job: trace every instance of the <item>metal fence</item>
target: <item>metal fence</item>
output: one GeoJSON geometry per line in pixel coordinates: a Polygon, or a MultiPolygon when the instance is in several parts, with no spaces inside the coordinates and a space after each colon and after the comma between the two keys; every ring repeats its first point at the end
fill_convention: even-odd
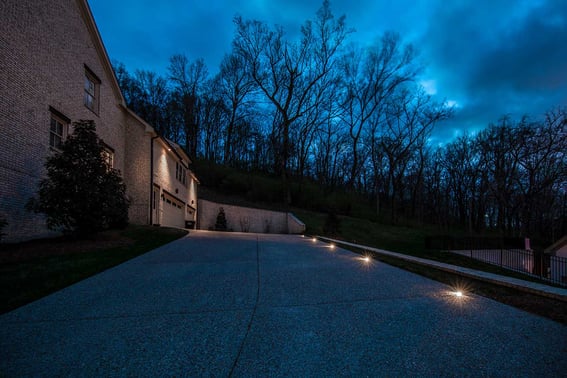
{"type": "Polygon", "coordinates": [[[507,269],[533,276],[567,287],[567,258],[559,257],[546,254],[541,252],[519,249],[472,249],[468,250],[448,250],[452,252],[507,269]]]}
{"type": "Polygon", "coordinates": [[[562,286],[567,287],[567,258],[549,255],[537,250],[529,250],[518,248],[524,241],[520,239],[506,239],[456,238],[444,236],[440,237],[434,237],[427,241],[428,247],[443,250],[465,256],[507,269],[533,276],[562,286]]]}

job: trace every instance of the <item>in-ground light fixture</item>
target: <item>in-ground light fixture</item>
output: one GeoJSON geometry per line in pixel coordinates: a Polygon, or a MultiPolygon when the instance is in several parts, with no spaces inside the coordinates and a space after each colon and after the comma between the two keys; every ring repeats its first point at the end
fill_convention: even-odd
{"type": "Polygon", "coordinates": [[[373,260],[370,254],[366,252],[361,256],[356,258],[356,259],[360,261],[362,265],[367,266],[367,267],[371,265],[373,261],[373,260]]]}
{"type": "Polygon", "coordinates": [[[474,300],[473,296],[468,294],[475,292],[469,281],[461,279],[451,285],[450,286],[449,290],[444,291],[443,296],[451,303],[459,307],[464,309],[469,307],[470,302],[474,300]]]}

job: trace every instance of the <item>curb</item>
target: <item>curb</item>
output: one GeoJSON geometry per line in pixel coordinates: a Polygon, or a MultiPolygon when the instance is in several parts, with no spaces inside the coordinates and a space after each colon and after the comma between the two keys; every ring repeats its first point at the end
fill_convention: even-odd
{"type": "Polygon", "coordinates": [[[367,246],[338,240],[321,236],[314,236],[322,241],[331,242],[340,245],[364,249],[373,252],[377,254],[395,258],[428,267],[474,279],[498,285],[512,288],[529,293],[547,297],[567,303],[567,289],[558,288],[538,283],[526,281],[519,279],[476,270],[435,261],[388,251],[367,246]]]}

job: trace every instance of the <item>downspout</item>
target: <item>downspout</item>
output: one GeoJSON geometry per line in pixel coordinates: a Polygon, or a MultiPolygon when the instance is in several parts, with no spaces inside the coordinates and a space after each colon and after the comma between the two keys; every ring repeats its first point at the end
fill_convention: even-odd
{"type": "Polygon", "coordinates": [[[154,140],[158,138],[160,136],[155,136],[151,138],[150,143],[150,198],[150,211],[149,224],[153,226],[153,220],[154,200],[154,147],[153,149],[154,144],[154,140]]]}

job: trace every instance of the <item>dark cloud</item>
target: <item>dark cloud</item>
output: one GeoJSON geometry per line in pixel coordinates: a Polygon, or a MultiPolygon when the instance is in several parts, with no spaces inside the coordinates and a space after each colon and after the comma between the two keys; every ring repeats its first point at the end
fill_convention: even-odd
{"type": "Polygon", "coordinates": [[[499,88],[519,92],[545,92],[565,88],[567,84],[567,3],[559,7],[559,2],[550,2],[544,6],[536,8],[528,15],[523,22],[515,24],[507,33],[502,33],[496,46],[486,50],[472,74],[471,79],[471,90],[488,91],[499,88]]]}
{"type": "Polygon", "coordinates": [[[428,74],[436,80],[439,94],[455,101],[461,106],[456,112],[454,119],[439,127],[436,131],[440,139],[451,135],[455,128],[477,130],[507,114],[517,119],[526,114],[536,118],[555,106],[566,105],[567,95],[567,9],[567,3],[560,1],[509,1],[495,0],[490,2],[446,2],[435,9],[422,42],[430,63],[428,74]]]}
{"type": "MultiPolygon", "coordinates": [[[[525,114],[540,115],[554,106],[567,104],[567,3],[562,0],[466,0],[454,1],[434,0],[362,1],[336,0],[330,3],[336,16],[346,14],[347,26],[357,29],[350,39],[362,45],[370,44],[386,30],[398,31],[405,41],[413,42],[421,53],[420,58],[427,66],[421,79],[429,83],[438,101],[447,100],[457,105],[454,119],[437,126],[434,137],[438,140],[452,138],[457,130],[477,131],[506,114],[518,118],[525,114]]],[[[297,36],[301,25],[307,19],[313,19],[323,0],[214,0],[200,1],[172,0],[160,2],[152,0],[90,0],[94,15],[111,58],[122,61],[129,70],[149,69],[166,76],[169,57],[174,54],[184,54],[191,59],[204,58],[210,72],[215,73],[224,54],[229,52],[234,31],[233,18],[237,13],[246,18],[282,25],[290,36],[297,36]]]]}

